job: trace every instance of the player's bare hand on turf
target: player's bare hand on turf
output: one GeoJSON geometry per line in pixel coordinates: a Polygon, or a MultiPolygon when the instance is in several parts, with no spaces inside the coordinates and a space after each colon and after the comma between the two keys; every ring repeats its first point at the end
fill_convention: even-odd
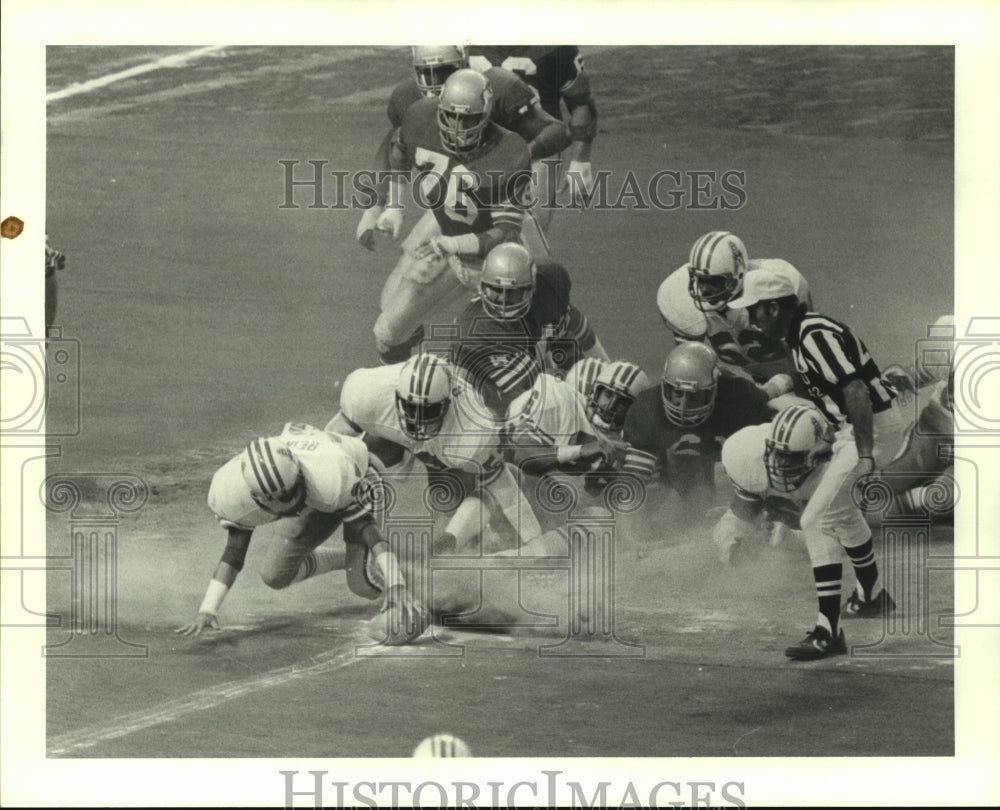
{"type": "Polygon", "coordinates": [[[391,646],[395,646],[407,643],[417,638],[426,630],[430,620],[428,611],[417,598],[412,595],[406,587],[397,585],[390,588],[383,605],[381,613],[389,613],[388,621],[389,625],[384,644],[391,646]]]}
{"type": "Polygon", "coordinates": [[[216,630],[221,630],[217,617],[213,614],[200,611],[195,620],[175,630],[174,632],[185,636],[200,635],[205,628],[216,630]]]}
{"type": "Polygon", "coordinates": [[[371,251],[375,251],[375,232],[378,227],[378,222],[385,209],[381,206],[376,205],[366,210],[363,215],[356,230],[356,237],[358,241],[362,246],[371,251]]]}

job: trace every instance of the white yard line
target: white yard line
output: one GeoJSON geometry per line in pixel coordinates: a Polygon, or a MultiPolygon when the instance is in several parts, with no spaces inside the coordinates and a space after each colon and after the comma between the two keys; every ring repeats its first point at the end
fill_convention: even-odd
{"type": "Polygon", "coordinates": [[[121,80],[163,68],[180,66],[208,54],[221,50],[226,46],[216,45],[203,47],[163,57],[154,61],[138,65],[133,67],[84,82],[75,83],[61,90],[46,95],[46,101],[51,102],[97,89],[121,80]]]}
{"type": "Polygon", "coordinates": [[[355,652],[355,643],[351,642],[348,649],[320,654],[301,662],[278,668],[252,678],[220,684],[162,704],[152,709],[120,716],[106,723],[55,736],[48,741],[48,756],[66,756],[108,741],[175,720],[186,715],[202,712],[220,705],[232,699],[270,688],[284,685],[298,679],[328,673],[346,667],[360,659],[355,652]]]}

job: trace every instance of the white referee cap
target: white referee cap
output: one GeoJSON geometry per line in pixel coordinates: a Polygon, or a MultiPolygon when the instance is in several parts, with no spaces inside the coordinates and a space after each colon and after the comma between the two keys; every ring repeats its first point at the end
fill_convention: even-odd
{"type": "Polygon", "coordinates": [[[766,269],[757,269],[749,272],[744,276],[743,294],[728,303],[728,308],[747,308],[761,301],[767,301],[774,300],[788,296],[795,296],[797,292],[791,280],[766,269]]]}

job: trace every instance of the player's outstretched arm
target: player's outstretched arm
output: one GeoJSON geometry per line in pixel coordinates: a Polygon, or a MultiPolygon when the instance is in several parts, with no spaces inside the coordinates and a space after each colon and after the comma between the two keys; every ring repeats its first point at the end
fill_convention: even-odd
{"type": "Polygon", "coordinates": [[[371,621],[370,634],[373,638],[379,638],[386,646],[396,646],[408,643],[419,637],[427,628],[430,622],[429,613],[421,602],[412,593],[408,587],[399,562],[373,521],[362,520],[345,524],[345,531],[351,536],[356,529],[361,539],[370,549],[384,582],[383,600],[378,615],[371,621]]]}
{"type": "Polygon", "coordinates": [[[250,530],[229,528],[227,545],[208,585],[205,595],[194,620],[175,630],[176,633],[187,636],[199,635],[206,629],[221,630],[217,615],[224,599],[242,567],[252,534],[250,530]]]}

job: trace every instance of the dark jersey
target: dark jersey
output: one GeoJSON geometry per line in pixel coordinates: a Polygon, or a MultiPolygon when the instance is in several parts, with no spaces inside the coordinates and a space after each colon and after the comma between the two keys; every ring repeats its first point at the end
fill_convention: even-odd
{"type": "MultiPolygon", "coordinates": [[[[483,73],[489,82],[493,95],[493,106],[491,112],[491,120],[502,128],[510,130],[529,140],[531,136],[522,125],[525,116],[536,102],[534,90],[512,72],[498,68],[491,68],[483,73]]],[[[394,88],[387,107],[387,115],[393,128],[399,128],[402,124],[406,110],[416,102],[426,98],[413,78],[401,83],[394,88]]]]}
{"type": "Polygon", "coordinates": [[[537,91],[542,108],[552,116],[561,119],[560,96],[564,97],[571,110],[576,99],[587,100],[590,94],[589,84],[578,48],[572,45],[542,46],[475,46],[470,49],[470,64],[480,70],[488,63],[495,67],[501,67],[516,74],[537,91]]]}
{"type": "Polygon", "coordinates": [[[648,476],[658,469],[661,477],[679,491],[685,491],[699,481],[711,485],[714,477],[714,464],[721,459],[721,440],[746,426],[770,422],[772,414],[767,405],[767,395],[752,381],[723,372],[719,379],[714,409],[706,421],[697,426],[678,426],[668,419],[663,406],[661,388],[657,386],[641,392],[627,414],[622,436],[629,445],[624,469],[648,476]]]}
{"type": "Polygon", "coordinates": [[[527,145],[521,137],[491,123],[486,128],[482,145],[476,152],[466,157],[456,157],[445,150],[441,143],[437,120],[437,99],[423,99],[408,107],[395,141],[391,163],[394,170],[415,170],[413,194],[421,207],[431,209],[444,235],[453,236],[471,233],[480,234],[499,224],[519,230],[526,202],[530,173],[530,160],[527,145]]]}
{"type": "Polygon", "coordinates": [[[506,321],[495,320],[487,312],[477,296],[458,317],[455,362],[468,373],[473,384],[491,407],[502,412],[514,398],[531,387],[538,375],[548,366],[566,370],[596,341],[583,315],[570,304],[571,283],[569,273],[560,263],[542,259],[537,264],[536,282],[529,310],[523,318],[506,321]]]}

